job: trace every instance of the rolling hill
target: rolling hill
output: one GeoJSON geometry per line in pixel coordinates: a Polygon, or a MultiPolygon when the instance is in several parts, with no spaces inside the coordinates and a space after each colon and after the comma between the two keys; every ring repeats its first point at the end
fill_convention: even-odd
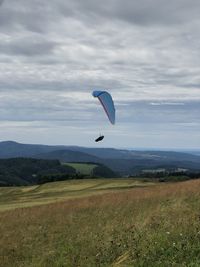
{"type": "Polygon", "coordinates": [[[76,151],[72,151],[67,149],[63,149],[61,150],[57,150],[49,152],[33,155],[33,157],[44,159],[58,159],[62,162],[100,162],[101,160],[97,157],[93,155],[88,154],[83,152],[76,151]]]}
{"type": "Polygon", "coordinates": [[[11,186],[20,186],[41,184],[45,183],[72,179],[95,178],[114,178],[119,176],[116,173],[106,166],[98,163],[96,164],[81,163],[77,164],[62,163],[58,160],[54,159],[46,159],[24,158],[12,158],[8,159],[0,159],[0,187],[11,186]],[[86,169],[88,171],[86,174],[86,169]]]}
{"type": "Polygon", "coordinates": [[[103,164],[115,171],[123,175],[135,175],[146,169],[158,169],[156,168],[174,169],[181,168],[196,171],[200,171],[200,156],[188,153],[169,151],[141,151],[120,149],[108,148],[92,148],[73,146],[54,146],[42,145],[22,144],[11,141],[6,141],[4,142],[0,142],[0,158],[29,157],[40,159],[56,159],[62,162],[90,162],[103,164]]]}
{"type": "Polygon", "coordinates": [[[59,177],[63,176],[63,178],[71,177],[73,175],[77,173],[74,168],[70,166],[64,166],[57,160],[53,160],[26,158],[11,158],[9,159],[0,159],[0,186],[10,186],[17,185],[15,186],[24,185],[32,185],[40,183],[43,183],[44,176],[48,182],[47,176],[51,175],[52,176],[56,176],[56,180],[59,180],[59,177]]]}

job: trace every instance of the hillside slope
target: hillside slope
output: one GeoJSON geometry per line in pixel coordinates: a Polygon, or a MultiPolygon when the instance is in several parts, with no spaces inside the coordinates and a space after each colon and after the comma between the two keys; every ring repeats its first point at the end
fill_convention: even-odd
{"type": "Polygon", "coordinates": [[[57,160],[48,160],[28,158],[13,158],[9,159],[0,159],[0,186],[26,185],[36,184],[41,183],[44,176],[49,175],[53,175],[57,176],[57,180],[59,179],[59,175],[63,175],[70,176],[75,174],[75,169],[70,166],[64,166],[57,160]]]}
{"type": "Polygon", "coordinates": [[[145,169],[160,168],[175,169],[180,168],[197,171],[200,171],[200,156],[187,153],[166,151],[138,151],[109,148],[91,148],[72,146],[55,146],[37,145],[21,144],[10,141],[5,142],[0,142],[0,158],[23,157],[29,157],[47,159],[56,159],[62,162],[91,162],[103,164],[115,171],[120,173],[123,175],[134,175],[145,169]]]}
{"type": "MultiPolygon", "coordinates": [[[[115,182],[96,180],[90,184],[86,181],[74,181],[68,185],[64,182],[52,184],[48,184],[24,191],[20,187],[18,192],[7,192],[2,202],[5,206],[5,198],[12,207],[16,202],[18,207],[36,203],[41,206],[18,208],[2,212],[0,218],[0,229],[1,233],[0,244],[1,267],[17,267],[26,266],[30,267],[69,266],[78,266],[82,267],[89,266],[103,266],[124,267],[129,266],[136,267],[140,266],[157,267],[179,266],[196,267],[200,266],[200,225],[199,221],[200,207],[200,180],[173,184],[165,184],[142,188],[122,188],[123,179],[118,185],[119,180],[116,181],[116,188],[111,188],[115,182]],[[47,205],[41,205],[48,202],[52,197],[55,203],[47,205]],[[64,201],[63,197],[71,194],[70,199],[64,201]],[[102,187],[106,190],[102,195],[102,187]],[[57,199],[63,200],[58,203],[57,199]]],[[[127,178],[127,186],[131,185],[127,178]]]]}
{"type": "Polygon", "coordinates": [[[100,161],[102,160],[97,157],[86,153],[77,151],[72,151],[67,149],[63,149],[61,150],[57,150],[49,152],[33,155],[34,158],[49,159],[57,159],[61,161],[62,162],[102,162],[100,161]]]}

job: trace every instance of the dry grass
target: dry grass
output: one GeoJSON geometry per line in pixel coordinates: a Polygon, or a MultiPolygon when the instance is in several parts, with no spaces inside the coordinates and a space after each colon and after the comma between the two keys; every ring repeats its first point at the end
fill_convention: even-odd
{"type": "Polygon", "coordinates": [[[2,267],[25,266],[31,267],[92,266],[144,266],[153,267],[160,266],[164,267],[173,266],[200,266],[200,180],[170,184],[164,184],[146,188],[136,188],[115,192],[109,192],[101,195],[85,197],[80,199],[71,199],[63,202],[40,206],[6,211],[0,213],[0,230],[1,234],[0,245],[2,267]]]}
{"type": "Polygon", "coordinates": [[[10,209],[27,207],[44,204],[52,203],[57,202],[62,200],[71,199],[100,194],[110,191],[124,189],[128,188],[154,185],[156,183],[145,182],[134,179],[89,179],[85,180],[71,180],[59,182],[49,183],[41,185],[21,187],[12,187],[0,188],[0,211],[10,209]]]}

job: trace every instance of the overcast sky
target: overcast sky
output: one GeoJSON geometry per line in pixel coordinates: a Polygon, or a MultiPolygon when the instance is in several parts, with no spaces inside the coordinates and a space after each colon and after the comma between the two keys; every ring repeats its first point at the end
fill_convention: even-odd
{"type": "Polygon", "coordinates": [[[13,140],[26,143],[60,144],[104,147],[151,148],[200,148],[200,0],[194,0],[91,0],[0,0],[0,140],[13,140]],[[112,126],[107,119],[97,99],[93,98],[91,92],[95,89],[107,90],[112,94],[116,107],[116,125],[112,126]],[[95,144],[94,140],[100,133],[105,134],[105,142],[95,144]]]}

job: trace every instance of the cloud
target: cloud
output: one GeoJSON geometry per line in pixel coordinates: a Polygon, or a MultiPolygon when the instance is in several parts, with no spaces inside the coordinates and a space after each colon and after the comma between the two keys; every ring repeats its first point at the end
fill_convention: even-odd
{"type": "Polygon", "coordinates": [[[174,106],[183,106],[186,104],[179,102],[151,102],[150,105],[155,106],[161,106],[165,105],[174,106]]]}
{"type": "Polygon", "coordinates": [[[14,55],[30,57],[37,56],[44,56],[48,54],[52,53],[57,44],[55,42],[44,40],[37,40],[36,38],[30,37],[32,38],[25,37],[27,38],[21,38],[15,41],[8,40],[1,43],[0,46],[0,53],[4,55],[10,55],[10,56],[14,55]]]}
{"type": "MultiPolygon", "coordinates": [[[[41,128],[45,124],[45,133],[48,134],[48,126],[53,125],[67,132],[67,126],[72,139],[76,135],[71,126],[83,132],[84,124],[90,133],[94,133],[98,129],[106,129],[106,117],[98,102],[92,98],[91,93],[92,89],[105,89],[111,92],[115,101],[117,109],[117,124],[115,128],[108,129],[116,136],[115,145],[121,146],[124,141],[119,135],[128,136],[127,140],[131,140],[131,135],[140,136],[138,142],[148,143],[154,135],[161,135],[159,146],[166,141],[164,131],[167,126],[172,129],[174,134],[178,136],[180,130],[188,129],[188,124],[194,131],[193,146],[198,146],[197,129],[199,129],[200,83],[200,67],[199,14],[200,2],[196,0],[187,1],[183,0],[168,1],[158,0],[125,1],[111,0],[98,2],[91,0],[52,0],[48,4],[41,0],[28,1],[24,0],[5,0],[0,7],[0,107],[0,120],[4,122],[27,123],[27,128],[38,122],[41,128]]],[[[33,141],[39,138],[39,134],[32,134],[27,130],[27,135],[33,141]]],[[[58,133],[54,132],[55,139],[60,138],[58,133]]],[[[17,131],[20,136],[20,126],[17,131]]],[[[186,143],[184,138],[182,145],[186,143]]]]}
{"type": "Polygon", "coordinates": [[[112,19],[120,20],[134,24],[140,24],[138,25],[148,26],[152,24],[164,24],[174,24],[183,22],[187,19],[189,13],[189,17],[193,19],[198,18],[198,10],[199,4],[198,0],[189,1],[191,2],[189,4],[187,0],[166,1],[162,0],[148,0],[150,1],[143,0],[139,2],[135,1],[125,0],[123,3],[119,0],[111,1],[113,0],[108,1],[104,0],[100,2],[89,0],[83,1],[77,0],[72,2],[68,1],[59,1],[59,5],[63,14],[67,16],[79,16],[83,20],[89,20],[91,24],[91,19],[99,19],[96,21],[114,20],[112,19]]]}

